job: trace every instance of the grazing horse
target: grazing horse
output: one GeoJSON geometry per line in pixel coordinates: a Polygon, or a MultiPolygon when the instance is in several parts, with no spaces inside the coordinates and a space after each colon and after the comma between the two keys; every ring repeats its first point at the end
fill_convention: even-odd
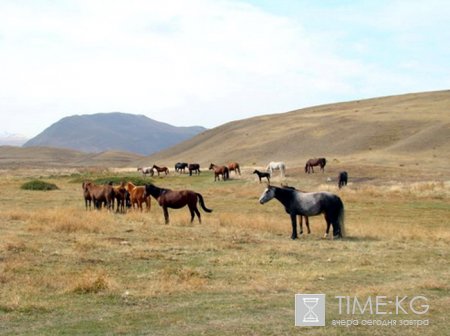
{"type": "Polygon", "coordinates": [[[143,186],[136,186],[131,182],[126,183],[127,188],[127,192],[128,191],[130,195],[130,200],[131,206],[133,209],[135,205],[142,211],[143,209],[142,204],[146,203],[146,211],[150,211],[151,207],[151,201],[150,197],[145,196],[145,187],[143,186]]]}
{"type": "Polygon", "coordinates": [[[235,171],[235,174],[239,173],[240,176],[241,174],[239,163],[235,162],[232,162],[228,164],[228,168],[229,172],[234,171],[235,171]]]}
{"type": "Polygon", "coordinates": [[[292,232],[291,239],[297,239],[297,215],[308,216],[314,216],[324,213],[327,224],[327,228],[324,237],[328,237],[329,230],[331,224],[333,227],[333,238],[341,238],[345,235],[344,220],[344,206],[341,199],[336,195],[326,192],[321,192],[305,193],[289,188],[282,188],[273,186],[269,186],[260,197],[259,202],[263,204],[275,198],[284,205],[286,212],[291,216],[292,232]]]}
{"type": "Polygon", "coordinates": [[[323,173],[324,172],[324,168],[326,164],[326,158],[313,158],[315,159],[310,159],[306,162],[305,169],[305,173],[314,173],[314,171],[313,167],[315,166],[319,166],[323,173]]]}
{"type": "Polygon", "coordinates": [[[199,175],[200,173],[200,164],[194,163],[188,165],[189,174],[191,177],[193,173],[195,173],[199,175]]]}
{"type": "Polygon", "coordinates": [[[257,174],[260,183],[262,182],[262,178],[266,178],[269,184],[270,184],[270,173],[266,172],[261,172],[255,169],[253,173],[253,174],[257,174]]]}
{"type": "Polygon", "coordinates": [[[340,190],[342,187],[347,185],[348,179],[348,173],[345,171],[343,171],[339,173],[339,179],[338,186],[340,190]]]}
{"type": "Polygon", "coordinates": [[[140,167],[136,169],[138,170],[136,171],[141,171],[144,176],[147,176],[145,175],[150,174],[150,176],[153,176],[154,174],[153,168],[151,167],[140,167]]]}
{"type": "Polygon", "coordinates": [[[229,170],[227,166],[218,166],[212,163],[211,163],[209,167],[209,170],[213,170],[215,176],[214,181],[216,181],[216,179],[220,181],[220,175],[222,175],[223,182],[224,181],[229,179],[229,170]]]}
{"type": "Polygon", "coordinates": [[[145,195],[151,195],[157,200],[159,204],[163,209],[166,224],[170,223],[169,222],[169,217],[168,208],[178,209],[188,205],[191,215],[191,224],[197,214],[198,219],[201,224],[201,216],[199,211],[197,207],[197,201],[199,201],[201,206],[203,210],[209,213],[213,210],[206,208],[202,194],[189,190],[181,190],[177,191],[173,190],[160,188],[152,184],[145,184],[145,195]]]}
{"type": "Polygon", "coordinates": [[[280,170],[281,177],[284,178],[285,176],[285,168],[286,170],[285,163],[283,162],[272,162],[274,161],[270,162],[266,168],[266,172],[267,170],[270,174],[272,176],[274,170],[280,170]]]}
{"type": "Polygon", "coordinates": [[[180,162],[179,162],[175,164],[175,171],[181,173],[179,174],[184,173],[185,173],[185,169],[188,167],[188,163],[180,162]]]}
{"type": "Polygon", "coordinates": [[[105,203],[107,208],[111,209],[114,199],[114,193],[113,188],[111,184],[97,185],[91,182],[87,182],[85,185],[85,189],[88,191],[96,209],[101,209],[102,203],[105,203]]]}
{"type": "Polygon", "coordinates": [[[160,167],[156,165],[152,165],[154,166],[151,168],[155,169],[158,174],[159,177],[160,172],[164,172],[166,176],[167,175],[169,174],[169,169],[166,167],[160,167]]]}
{"type": "Polygon", "coordinates": [[[86,187],[87,182],[86,181],[82,183],[83,195],[84,197],[86,210],[91,209],[92,198],[89,191],[86,187]]]}

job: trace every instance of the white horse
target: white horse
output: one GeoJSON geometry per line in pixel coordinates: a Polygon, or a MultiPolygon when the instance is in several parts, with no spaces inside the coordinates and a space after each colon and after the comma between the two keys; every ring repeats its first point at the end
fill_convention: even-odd
{"type": "Polygon", "coordinates": [[[144,176],[147,176],[145,175],[150,174],[150,176],[153,176],[154,174],[153,168],[151,167],[140,167],[136,169],[138,170],[136,171],[141,171],[144,176]]]}
{"type": "Polygon", "coordinates": [[[266,169],[270,174],[272,176],[274,170],[280,170],[281,176],[283,179],[285,176],[285,163],[283,162],[273,162],[273,161],[269,163],[266,169]]]}

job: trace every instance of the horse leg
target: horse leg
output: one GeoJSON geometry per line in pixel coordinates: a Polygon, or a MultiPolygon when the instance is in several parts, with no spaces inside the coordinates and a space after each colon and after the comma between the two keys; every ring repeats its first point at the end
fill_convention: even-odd
{"type": "Polygon", "coordinates": [[[328,215],[326,213],[325,215],[325,219],[327,224],[326,233],[325,233],[323,238],[325,239],[328,238],[329,230],[330,230],[331,222],[328,215]]]}
{"type": "Polygon", "coordinates": [[[300,228],[300,235],[304,234],[303,233],[303,217],[304,216],[300,215],[299,216],[300,221],[299,219],[300,224],[299,222],[300,228]]]}
{"type": "Polygon", "coordinates": [[[309,224],[309,217],[307,216],[305,216],[305,220],[308,233],[309,235],[311,232],[309,224]]]}
{"type": "Polygon", "coordinates": [[[293,239],[293,240],[298,238],[297,231],[297,215],[294,213],[292,213],[291,216],[292,232],[291,239],[293,239]]]}
{"type": "Polygon", "coordinates": [[[165,205],[163,208],[163,211],[165,219],[165,224],[168,224],[169,222],[169,216],[168,209],[165,205]]]}

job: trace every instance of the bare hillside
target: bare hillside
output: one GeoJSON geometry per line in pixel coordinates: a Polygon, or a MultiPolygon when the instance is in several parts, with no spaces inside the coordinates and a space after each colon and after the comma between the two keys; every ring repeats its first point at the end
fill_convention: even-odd
{"type": "Polygon", "coordinates": [[[417,93],[311,107],[280,114],[267,115],[231,122],[202,133],[187,141],[141,160],[140,164],[157,162],[172,164],[178,161],[198,162],[204,165],[210,162],[224,163],[233,160],[238,161],[245,165],[256,165],[261,166],[272,160],[283,160],[292,165],[302,165],[307,158],[321,156],[340,161],[354,160],[381,163],[417,162],[432,165],[447,166],[450,161],[450,91],[417,93]]]}

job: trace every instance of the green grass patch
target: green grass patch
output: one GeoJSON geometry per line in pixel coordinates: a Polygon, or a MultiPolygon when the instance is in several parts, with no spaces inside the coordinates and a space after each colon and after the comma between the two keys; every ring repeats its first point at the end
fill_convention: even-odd
{"type": "Polygon", "coordinates": [[[24,183],[21,187],[21,189],[26,190],[38,190],[42,191],[55,190],[59,189],[55,184],[47,182],[40,180],[31,180],[31,181],[24,183]]]}

